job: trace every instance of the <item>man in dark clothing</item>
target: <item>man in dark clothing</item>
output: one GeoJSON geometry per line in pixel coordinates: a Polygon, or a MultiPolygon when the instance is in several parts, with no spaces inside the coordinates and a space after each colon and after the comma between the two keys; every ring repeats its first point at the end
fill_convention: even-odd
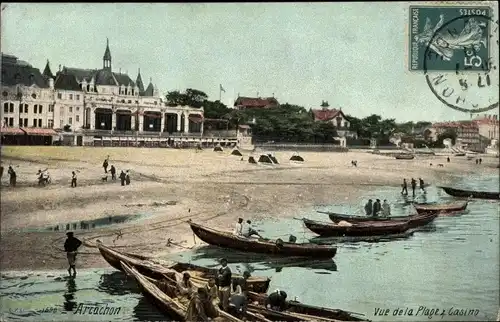
{"type": "Polygon", "coordinates": [[[16,186],[17,175],[12,166],[9,166],[8,171],[8,173],[10,177],[10,185],[14,187],[16,186]]]}
{"type": "Polygon", "coordinates": [[[479,158],[479,164],[482,164],[482,158],[479,158]]]}
{"type": "Polygon", "coordinates": [[[71,269],[73,269],[73,277],[77,276],[76,275],[76,267],[75,269],[76,259],[77,249],[81,246],[82,242],[73,235],[73,232],[69,232],[65,234],[69,237],[66,240],[64,244],[64,248],[67,253],[67,257],[69,265],[68,271],[70,276],[71,276],[71,269]]]}
{"type": "Polygon", "coordinates": [[[281,311],[285,310],[287,305],[286,300],[287,296],[286,292],[278,290],[276,290],[276,291],[268,295],[265,306],[269,308],[274,310],[281,311]]]}
{"type": "Polygon", "coordinates": [[[381,210],[381,204],[380,199],[376,199],[376,201],[373,205],[373,216],[378,216],[378,215],[381,210]]]}
{"type": "Polygon", "coordinates": [[[425,187],[424,180],[422,178],[419,178],[419,185],[421,190],[425,193],[426,191],[425,192],[425,188],[424,185],[425,187]]]}
{"type": "Polygon", "coordinates": [[[447,158],[447,162],[449,163],[450,162],[450,158],[448,156],[447,158]]]}
{"type": "Polygon", "coordinates": [[[113,164],[110,168],[111,178],[113,181],[116,180],[116,170],[113,164]]]}
{"type": "Polygon", "coordinates": [[[109,165],[108,161],[108,158],[106,158],[103,163],[104,172],[107,173],[108,163],[109,165]]]}
{"type": "Polygon", "coordinates": [[[227,261],[224,257],[221,261],[221,267],[218,272],[217,277],[217,285],[219,289],[219,299],[223,310],[227,312],[229,307],[229,299],[231,290],[230,288],[232,280],[232,274],[231,270],[227,265],[227,261]]]}
{"type": "Polygon", "coordinates": [[[247,302],[247,295],[243,290],[244,286],[242,285],[247,282],[242,278],[233,280],[233,289],[234,293],[231,294],[229,301],[229,313],[237,317],[241,317],[246,310],[247,302]]]}
{"type": "Polygon", "coordinates": [[[368,201],[364,208],[365,210],[365,215],[369,217],[372,216],[373,210],[373,208],[372,199],[368,199],[370,200],[368,201]]]}
{"type": "Polygon", "coordinates": [[[130,185],[130,179],[129,170],[127,170],[126,173],[125,177],[126,185],[130,185]]]}
{"type": "Polygon", "coordinates": [[[77,177],[75,171],[72,171],[72,175],[71,186],[72,188],[77,186],[77,177]]]}
{"type": "Polygon", "coordinates": [[[121,186],[124,186],[125,184],[125,180],[126,176],[123,170],[122,170],[119,177],[121,182],[121,186]]]}
{"type": "Polygon", "coordinates": [[[2,166],[0,166],[0,181],[3,176],[4,168],[3,166],[2,166]]]}
{"type": "Polygon", "coordinates": [[[415,196],[416,182],[417,181],[413,178],[411,178],[411,179],[412,195],[415,196]]]}
{"type": "Polygon", "coordinates": [[[402,189],[401,194],[407,195],[408,193],[407,188],[407,184],[406,179],[403,179],[402,189]]]}

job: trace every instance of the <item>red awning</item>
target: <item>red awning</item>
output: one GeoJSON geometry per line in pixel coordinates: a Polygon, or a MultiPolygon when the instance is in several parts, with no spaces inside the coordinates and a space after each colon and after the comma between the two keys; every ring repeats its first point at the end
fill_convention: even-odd
{"type": "Polygon", "coordinates": [[[200,116],[189,116],[189,120],[193,122],[194,123],[199,123],[203,122],[203,118],[200,116]]]}
{"type": "Polygon", "coordinates": [[[4,135],[24,135],[25,133],[21,128],[7,127],[2,127],[0,130],[1,134],[4,135]]]}
{"type": "Polygon", "coordinates": [[[41,128],[22,128],[23,131],[26,132],[27,135],[44,136],[50,136],[57,135],[57,131],[56,133],[53,129],[41,128]]]}

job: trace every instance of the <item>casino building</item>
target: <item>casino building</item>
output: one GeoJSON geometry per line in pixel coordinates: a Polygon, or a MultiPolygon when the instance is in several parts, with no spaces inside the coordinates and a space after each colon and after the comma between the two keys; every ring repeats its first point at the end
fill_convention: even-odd
{"type": "Polygon", "coordinates": [[[48,60],[43,72],[14,56],[2,54],[2,67],[1,96],[2,144],[49,144],[49,137],[67,141],[71,144],[80,145],[149,145],[156,146],[178,142],[200,142],[203,135],[203,107],[199,108],[188,106],[169,106],[162,98],[157,87],[150,80],[148,86],[144,85],[140,70],[134,82],[127,74],[113,70],[111,50],[107,41],[100,69],[85,69],[60,66],[57,72],[53,74],[48,60]]]}

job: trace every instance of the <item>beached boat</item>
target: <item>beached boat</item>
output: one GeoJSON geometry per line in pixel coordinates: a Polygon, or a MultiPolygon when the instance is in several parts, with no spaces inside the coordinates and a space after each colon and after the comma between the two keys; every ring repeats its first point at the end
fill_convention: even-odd
{"type": "MultiPolygon", "coordinates": [[[[174,321],[182,321],[191,322],[186,320],[187,307],[189,303],[189,299],[176,296],[175,291],[175,286],[165,283],[163,285],[157,280],[149,278],[143,275],[134,268],[121,261],[122,270],[128,275],[135,279],[145,297],[152,301],[159,310],[174,321]],[[169,293],[168,289],[172,290],[169,293]]],[[[223,317],[225,321],[238,322],[243,321],[225,312],[218,310],[219,316],[223,317]]]]}
{"type": "MultiPolygon", "coordinates": [[[[310,305],[299,302],[298,301],[288,300],[286,306],[287,308],[285,312],[290,312],[312,316],[332,319],[340,321],[370,321],[364,318],[363,319],[363,314],[336,309],[327,308],[310,305]]],[[[264,305],[267,295],[265,294],[260,294],[253,292],[248,292],[248,298],[254,302],[258,302],[260,305],[264,305]]]]}
{"type": "Polygon", "coordinates": [[[325,237],[350,236],[372,236],[393,234],[397,234],[405,232],[410,228],[409,221],[399,221],[401,222],[393,221],[389,222],[377,221],[350,224],[350,226],[338,225],[331,223],[325,223],[304,218],[302,219],[305,225],[310,230],[319,235],[325,237]]]}
{"type": "Polygon", "coordinates": [[[383,217],[379,216],[373,217],[374,216],[367,217],[355,216],[351,216],[340,214],[329,213],[329,218],[335,223],[342,221],[346,221],[352,224],[364,224],[377,223],[381,224],[386,223],[393,223],[408,222],[409,228],[413,228],[424,225],[432,221],[437,217],[437,213],[431,212],[427,212],[423,213],[418,213],[414,215],[405,216],[401,216],[383,217]]]}
{"type": "Polygon", "coordinates": [[[337,248],[332,246],[319,245],[308,243],[301,244],[284,242],[280,239],[276,240],[248,238],[237,236],[231,233],[217,230],[199,225],[192,222],[189,222],[191,228],[195,235],[203,241],[211,245],[248,252],[260,253],[264,253],[282,256],[310,257],[319,258],[333,258],[337,252],[337,248]]]}
{"type": "Polygon", "coordinates": [[[415,156],[411,154],[399,154],[395,156],[395,159],[399,159],[410,160],[415,158],[415,156]]]}
{"type": "MultiPolygon", "coordinates": [[[[96,243],[99,250],[104,259],[115,269],[123,271],[120,261],[125,262],[126,264],[135,268],[142,274],[155,279],[161,279],[166,274],[173,277],[173,271],[178,272],[188,271],[194,279],[207,280],[216,276],[217,272],[217,269],[203,267],[192,264],[181,263],[163,264],[159,264],[152,259],[141,255],[132,254],[118,251],[110,247],[103,245],[98,239],[96,243]]],[[[269,287],[270,279],[266,277],[252,276],[248,279],[248,289],[258,293],[266,293],[269,287]]],[[[233,274],[233,278],[240,278],[240,275],[233,274]]]]}
{"type": "Polygon", "coordinates": [[[441,188],[448,194],[452,196],[459,197],[467,197],[481,199],[486,199],[499,200],[500,198],[500,193],[498,192],[492,192],[476,191],[457,189],[449,187],[439,187],[441,188]]]}
{"type": "Polygon", "coordinates": [[[468,204],[467,200],[464,202],[455,203],[437,204],[414,204],[414,208],[416,209],[417,213],[441,213],[461,211],[465,210],[468,204]]]}
{"type": "MultiPolygon", "coordinates": [[[[264,306],[267,295],[248,291],[249,298],[253,303],[248,305],[247,311],[243,317],[248,321],[288,321],[292,322],[305,321],[321,321],[325,322],[346,321],[369,321],[362,318],[362,314],[342,310],[325,308],[313,306],[294,301],[287,301],[287,308],[283,311],[277,311],[268,309],[264,306]]],[[[173,279],[167,277],[160,280],[153,279],[143,275],[133,268],[127,265],[122,262],[123,268],[126,273],[134,277],[137,281],[146,284],[147,288],[142,287],[143,291],[147,292],[153,290],[157,294],[161,292],[180,305],[177,307],[186,308],[183,304],[189,302],[184,299],[182,304],[176,300],[176,286],[173,279]]],[[[161,310],[167,313],[169,312],[161,305],[164,304],[155,302],[155,294],[144,293],[146,296],[154,301],[161,310]]],[[[198,281],[193,281],[194,287],[202,287],[206,285],[198,281]]],[[[228,314],[219,310],[219,314],[224,314],[226,318],[228,314]]],[[[171,302],[168,302],[169,307],[171,302]]]]}

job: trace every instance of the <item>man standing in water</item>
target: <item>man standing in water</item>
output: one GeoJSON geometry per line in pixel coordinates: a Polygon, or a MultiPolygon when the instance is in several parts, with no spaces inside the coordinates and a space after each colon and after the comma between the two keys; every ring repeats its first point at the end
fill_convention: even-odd
{"type": "Polygon", "coordinates": [[[407,186],[407,184],[406,179],[403,179],[402,189],[401,194],[408,195],[407,186]]]}
{"type": "Polygon", "coordinates": [[[217,283],[219,290],[219,299],[223,310],[227,312],[229,308],[229,299],[231,291],[232,274],[231,270],[227,265],[227,261],[224,257],[221,260],[221,267],[218,272],[217,277],[217,283]]]}
{"type": "Polygon", "coordinates": [[[424,181],[422,178],[419,178],[419,184],[420,188],[424,193],[426,192],[424,186],[425,186],[424,181]]]}
{"type": "Polygon", "coordinates": [[[373,208],[372,199],[369,199],[367,203],[364,208],[365,210],[365,215],[368,217],[372,216],[373,210],[373,208]]]}
{"type": "Polygon", "coordinates": [[[66,240],[64,244],[64,248],[67,253],[67,257],[69,265],[68,271],[70,276],[71,276],[71,269],[73,269],[73,277],[77,276],[76,275],[76,267],[75,269],[76,261],[77,249],[81,246],[82,242],[74,236],[73,232],[69,232],[65,234],[69,237],[66,240]]]}
{"type": "Polygon", "coordinates": [[[390,217],[391,213],[390,212],[390,206],[388,202],[386,201],[388,200],[384,200],[382,206],[382,216],[386,217],[390,217]]]}
{"type": "Polygon", "coordinates": [[[413,178],[411,178],[411,179],[412,195],[415,196],[416,184],[416,180],[413,178]]]}

